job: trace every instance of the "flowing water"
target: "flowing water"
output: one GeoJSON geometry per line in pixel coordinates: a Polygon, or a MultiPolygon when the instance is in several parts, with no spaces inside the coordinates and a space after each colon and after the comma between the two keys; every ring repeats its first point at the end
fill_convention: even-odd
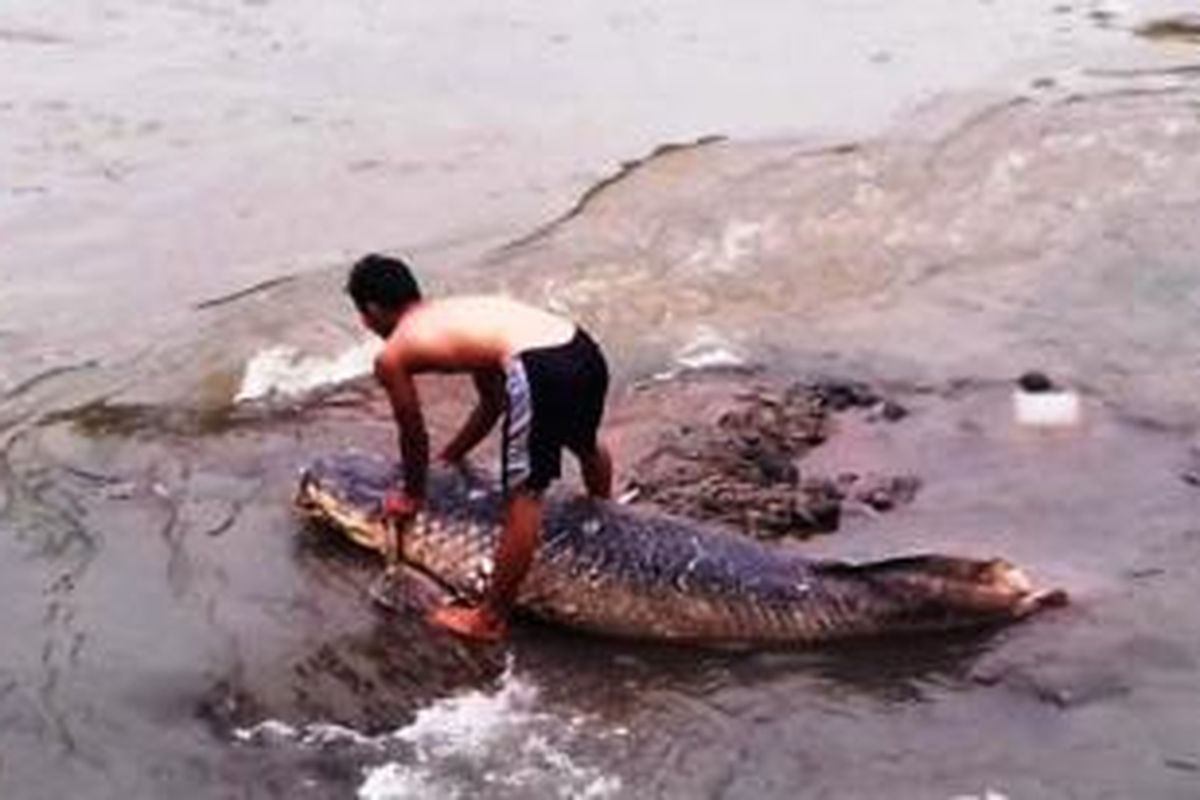
{"type": "MultiPolygon", "coordinates": [[[[1200,414],[1200,46],[1187,24],[1136,31],[1146,22],[1193,10],[1180,3],[742,3],[509,4],[195,0],[10,0],[0,12],[0,797],[442,797],[1183,798],[1200,796],[1198,568],[1200,561],[1200,414]],[[323,451],[396,446],[383,398],[359,377],[373,352],[340,293],[346,262],[369,248],[407,253],[434,290],[501,289],[577,314],[604,341],[619,378],[608,423],[626,465],[674,420],[701,420],[729,382],[829,376],[871,380],[911,411],[886,427],[850,416],[801,469],[916,473],[923,487],[912,504],[886,515],[848,514],[839,533],[799,545],[815,554],[863,558],[928,550],[1009,557],[1075,597],[1072,607],[1000,632],[784,653],[701,653],[590,639],[526,625],[502,648],[468,646],[429,630],[412,613],[375,608],[365,592],[378,566],[305,531],[288,508],[298,468],[323,451]],[[1083,421],[1061,431],[1022,428],[1012,421],[1012,379],[1036,367],[1080,392],[1083,421]]],[[[423,386],[435,435],[444,436],[464,409],[463,385],[439,379],[423,386]]]]}

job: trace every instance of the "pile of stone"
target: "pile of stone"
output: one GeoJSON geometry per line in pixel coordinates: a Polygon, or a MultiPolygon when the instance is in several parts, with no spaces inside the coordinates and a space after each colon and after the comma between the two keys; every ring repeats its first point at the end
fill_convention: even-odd
{"type": "Polygon", "coordinates": [[[912,500],[919,484],[912,476],[811,475],[801,471],[801,459],[830,435],[832,415],[856,408],[879,420],[894,421],[906,415],[903,407],[880,396],[865,384],[827,381],[792,385],[780,391],[759,387],[737,396],[734,407],[721,414],[714,424],[683,424],[663,435],[658,445],[635,465],[625,493],[635,502],[649,503],[679,515],[731,524],[759,538],[800,537],[837,530],[844,504],[850,501],[880,512],[912,500]]]}

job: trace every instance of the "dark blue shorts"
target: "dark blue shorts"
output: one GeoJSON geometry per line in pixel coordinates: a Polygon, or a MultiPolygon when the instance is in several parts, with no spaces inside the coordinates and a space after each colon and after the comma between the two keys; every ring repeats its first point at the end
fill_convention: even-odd
{"type": "Polygon", "coordinates": [[[603,413],[609,380],[608,367],[600,348],[584,330],[578,328],[572,339],[564,344],[524,351],[512,359],[505,368],[507,404],[503,430],[502,471],[506,491],[521,488],[540,492],[561,475],[561,452],[564,447],[581,457],[593,453],[597,445],[597,434],[603,413]]]}

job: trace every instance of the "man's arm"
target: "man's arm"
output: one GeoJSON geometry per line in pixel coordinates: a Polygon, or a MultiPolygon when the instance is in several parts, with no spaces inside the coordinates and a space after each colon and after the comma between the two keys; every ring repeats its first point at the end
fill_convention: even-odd
{"type": "Polygon", "coordinates": [[[429,456],[428,436],[415,384],[411,373],[400,358],[386,351],[376,360],[375,375],[388,394],[399,431],[399,445],[403,461],[405,494],[419,503],[425,498],[429,456]]]}
{"type": "Polygon", "coordinates": [[[488,370],[472,373],[478,394],[478,399],[475,407],[459,432],[441,452],[441,459],[451,463],[459,462],[491,431],[505,407],[504,376],[500,370],[488,370]]]}

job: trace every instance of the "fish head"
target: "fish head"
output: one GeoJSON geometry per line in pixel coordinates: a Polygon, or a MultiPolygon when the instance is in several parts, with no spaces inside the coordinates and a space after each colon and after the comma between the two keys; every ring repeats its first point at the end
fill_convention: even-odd
{"type": "Polygon", "coordinates": [[[338,527],[359,545],[381,552],[385,549],[387,531],[382,509],[383,499],[388,491],[399,484],[401,477],[399,466],[378,456],[352,452],[315,460],[303,470],[294,502],[296,507],[308,517],[338,527]]]}

